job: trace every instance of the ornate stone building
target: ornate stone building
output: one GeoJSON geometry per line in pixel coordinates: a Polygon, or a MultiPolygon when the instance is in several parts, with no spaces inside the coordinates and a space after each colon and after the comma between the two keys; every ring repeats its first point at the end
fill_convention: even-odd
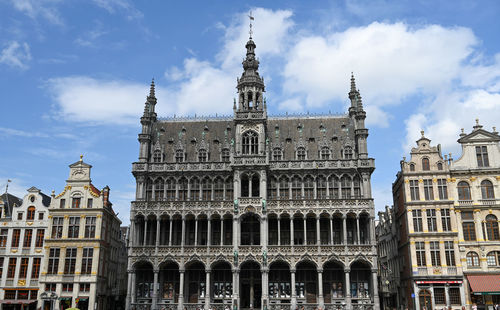
{"type": "Polygon", "coordinates": [[[231,117],[179,118],[159,119],[154,111],[157,101],[153,82],[141,121],[139,160],[133,164],[132,171],[137,183],[136,198],[131,207],[131,230],[129,240],[129,278],[127,309],[187,309],[216,307],[295,309],[296,304],[309,308],[324,306],[329,309],[379,308],[377,284],[374,211],[370,180],[375,161],[367,155],[367,130],[364,124],[366,115],[353,76],[349,95],[351,104],[347,114],[337,115],[271,117],[267,113],[264,81],[258,73],[259,62],[255,56],[256,43],[250,38],[246,45],[246,57],[243,62],[243,74],[237,81],[237,95],[233,107],[234,113],[231,117]]]}

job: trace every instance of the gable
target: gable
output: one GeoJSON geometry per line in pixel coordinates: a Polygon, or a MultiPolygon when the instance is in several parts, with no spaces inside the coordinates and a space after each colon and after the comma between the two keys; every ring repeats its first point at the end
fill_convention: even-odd
{"type": "Polygon", "coordinates": [[[466,143],[485,142],[491,142],[500,141],[500,137],[498,134],[489,132],[485,130],[481,129],[478,129],[469,134],[464,136],[457,140],[460,143],[466,143]]]}

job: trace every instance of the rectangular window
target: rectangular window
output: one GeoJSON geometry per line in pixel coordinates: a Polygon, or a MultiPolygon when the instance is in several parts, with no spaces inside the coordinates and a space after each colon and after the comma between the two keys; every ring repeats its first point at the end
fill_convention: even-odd
{"type": "Polygon", "coordinates": [[[79,286],[79,291],[82,292],[89,292],[90,290],[90,283],[80,283],[79,286]]]}
{"type": "Polygon", "coordinates": [[[453,305],[461,305],[460,289],[456,287],[450,287],[449,292],[450,304],[453,305]]]}
{"type": "Polygon", "coordinates": [[[48,283],[46,284],[45,285],[45,291],[50,291],[55,292],[56,290],[56,283],[48,283]]]}
{"type": "Polygon", "coordinates": [[[446,179],[439,179],[437,180],[438,184],[438,192],[439,198],[440,200],[444,200],[448,199],[447,187],[447,183],[446,179]]]}
{"type": "Polygon", "coordinates": [[[425,200],[434,200],[433,186],[431,178],[426,180],[423,180],[425,200]]]}
{"type": "Polygon", "coordinates": [[[0,257],[0,280],[2,277],[3,273],[4,257],[0,257]]]}
{"type": "Polygon", "coordinates": [[[445,289],[442,287],[434,287],[434,293],[435,303],[438,304],[446,304],[445,297],[445,289]]]}
{"type": "Polygon", "coordinates": [[[20,220],[24,219],[23,218],[23,212],[18,212],[18,214],[16,215],[18,215],[17,219],[20,220]]]}
{"type": "Polygon", "coordinates": [[[442,227],[443,231],[451,231],[451,224],[450,209],[442,209],[441,211],[441,215],[442,227]]]}
{"type": "Polygon", "coordinates": [[[433,232],[437,231],[437,227],[436,210],[434,209],[427,209],[426,211],[427,219],[428,231],[432,231],[433,232]]]}
{"type": "Polygon", "coordinates": [[[44,234],[45,230],[43,229],[37,229],[37,232],[35,246],[37,248],[43,247],[44,238],[44,234]]]}
{"type": "Polygon", "coordinates": [[[37,214],[39,214],[38,218],[39,220],[43,220],[44,218],[44,213],[40,212],[37,214]]]}
{"type": "Polygon", "coordinates": [[[31,278],[34,279],[38,279],[40,271],[41,258],[34,258],[33,260],[32,271],[31,278]]]}
{"type": "Polygon", "coordinates": [[[414,201],[420,200],[419,193],[419,187],[418,180],[410,180],[410,192],[411,200],[414,201]]]}
{"type": "Polygon", "coordinates": [[[48,265],[47,274],[57,274],[58,272],[59,263],[60,253],[60,249],[58,248],[50,248],[49,252],[49,256],[48,265]]]}
{"type": "Polygon", "coordinates": [[[430,246],[431,262],[432,266],[441,266],[440,251],[439,245],[439,241],[432,241],[430,242],[430,246]]]}
{"type": "Polygon", "coordinates": [[[444,241],[445,252],[446,262],[447,266],[456,266],[454,249],[454,245],[453,241],[444,241]]]}
{"type": "Polygon", "coordinates": [[[415,242],[416,251],[417,265],[417,266],[421,267],[425,267],[426,265],[425,245],[425,243],[423,242],[415,242]]]}
{"type": "Polygon", "coordinates": [[[1,229],[0,232],[0,248],[5,248],[7,244],[8,233],[8,229],[1,229]]]}
{"type": "Polygon", "coordinates": [[[62,291],[65,292],[72,292],[73,290],[73,283],[63,283],[62,286],[62,291]]]}
{"type": "Polygon", "coordinates": [[[86,217],[85,220],[85,238],[95,238],[96,222],[96,217],[86,217]]]}
{"type": "Polygon", "coordinates": [[[416,232],[421,232],[423,231],[423,227],[422,216],[421,210],[412,210],[413,224],[415,233],[416,232]]]}
{"type": "Polygon", "coordinates": [[[78,238],[79,234],[80,222],[80,217],[78,216],[74,217],[70,217],[69,219],[68,234],[68,238],[78,238]]]}
{"type": "Polygon", "coordinates": [[[93,206],[93,200],[92,198],[88,198],[87,203],[87,208],[92,208],[93,206]]]}
{"type": "Polygon", "coordinates": [[[32,240],[32,236],[33,230],[31,229],[26,229],[24,233],[23,247],[26,248],[32,247],[31,246],[32,240]]]}
{"type": "Polygon", "coordinates": [[[462,223],[464,238],[465,241],[475,241],[476,239],[475,225],[474,221],[473,212],[471,211],[465,211],[467,212],[462,212],[462,223]]]}
{"type": "Polygon", "coordinates": [[[21,258],[21,262],[19,272],[19,278],[21,279],[25,279],[27,275],[28,265],[28,258],[21,258]]]}
{"type": "Polygon", "coordinates": [[[64,269],[64,273],[67,274],[74,274],[75,272],[76,260],[77,248],[67,248],[66,251],[65,262],[64,269]]]}
{"type": "Polygon", "coordinates": [[[488,157],[487,146],[476,146],[476,151],[477,161],[478,167],[489,167],[489,161],[488,157]]]}
{"type": "Polygon", "coordinates": [[[60,199],[60,208],[65,208],[65,199],[60,199]]]}
{"type": "Polygon", "coordinates": [[[74,197],[76,198],[72,198],[72,208],[80,208],[81,198],[79,197],[74,197]]]}
{"type": "Polygon", "coordinates": [[[53,217],[52,224],[52,233],[51,237],[55,239],[59,239],[62,238],[63,226],[64,217],[53,217]]]}
{"type": "Polygon", "coordinates": [[[92,270],[93,254],[93,248],[83,248],[82,263],[81,270],[81,274],[91,274],[92,270]]]}
{"type": "Polygon", "coordinates": [[[16,290],[8,290],[6,291],[5,292],[4,299],[7,300],[12,300],[16,299],[16,290]]]}
{"type": "Polygon", "coordinates": [[[11,245],[12,248],[17,248],[19,246],[20,236],[20,229],[14,229],[13,232],[12,240],[11,245]]]}
{"type": "Polygon", "coordinates": [[[7,278],[10,279],[14,278],[15,274],[15,271],[17,262],[17,258],[9,258],[9,261],[7,273],[7,278]]]}

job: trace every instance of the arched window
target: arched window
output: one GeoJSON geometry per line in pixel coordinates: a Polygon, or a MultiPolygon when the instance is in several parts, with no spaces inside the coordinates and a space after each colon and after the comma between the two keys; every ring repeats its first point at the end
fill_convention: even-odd
{"type": "Polygon", "coordinates": [[[153,162],[156,163],[160,163],[162,160],[161,151],[159,150],[155,150],[153,154],[153,162]]]}
{"type": "Polygon", "coordinates": [[[278,185],[276,179],[273,177],[272,176],[269,180],[268,185],[268,192],[267,192],[269,200],[270,199],[276,199],[277,197],[277,189],[278,185]]]}
{"type": "Polygon", "coordinates": [[[221,158],[222,162],[229,162],[230,160],[230,152],[228,148],[223,148],[221,154],[221,158]]]}
{"type": "Polygon", "coordinates": [[[175,156],[175,161],[179,163],[182,162],[184,162],[184,151],[181,149],[177,150],[176,149],[175,156]]]}
{"type": "Polygon", "coordinates": [[[279,199],[289,199],[289,179],[286,177],[284,176],[280,178],[279,183],[279,199]]]}
{"type": "Polygon", "coordinates": [[[443,164],[441,163],[437,163],[437,169],[439,170],[443,170],[443,164]]]}
{"type": "Polygon", "coordinates": [[[338,178],[335,176],[331,176],[329,179],[328,185],[329,187],[329,193],[330,199],[338,199],[340,198],[339,194],[340,192],[339,188],[340,183],[338,178]]]}
{"type": "Polygon", "coordinates": [[[310,176],[308,176],[304,178],[304,198],[309,199],[314,199],[314,179],[310,176]]]}
{"type": "Polygon", "coordinates": [[[225,199],[228,200],[232,201],[233,199],[233,179],[234,178],[230,177],[225,180],[225,199]]]}
{"type": "Polygon", "coordinates": [[[496,216],[492,214],[490,214],[486,216],[486,224],[487,236],[488,240],[500,240],[498,221],[496,216]]]}
{"type": "Polygon", "coordinates": [[[410,165],[410,171],[413,171],[411,172],[415,171],[415,165],[416,164],[412,163],[410,165]]]}
{"type": "Polygon", "coordinates": [[[208,160],[208,153],[206,149],[200,149],[198,152],[198,158],[199,162],[207,162],[208,160]]]}
{"type": "Polygon", "coordinates": [[[147,200],[151,200],[153,197],[153,181],[149,179],[148,180],[146,187],[146,198],[147,200]]]}
{"type": "Polygon", "coordinates": [[[317,198],[319,199],[326,198],[327,190],[327,181],[325,177],[321,175],[319,176],[318,176],[316,180],[317,188],[317,198]]]}
{"type": "Polygon", "coordinates": [[[487,254],[487,262],[488,266],[500,266],[500,251],[492,251],[487,254]]]}
{"type": "Polygon", "coordinates": [[[479,257],[477,253],[475,252],[468,252],[466,256],[467,266],[470,267],[479,267],[479,257]]]}
{"type": "Polygon", "coordinates": [[[223,200],[224,196],[224,182],[222,178],[218,177],[217,177],[214,182],[214,200],[218,201],[223,200]]]}
{"type": "Polygon", "coordinates": [[[30,206],[29,208],[28,206],[27,212],[27,216],[26,220],[34,220],[35,216],[35,208],[34,206],[30,206]]]}
{"type": "Polygon", "coordinates": [[[155,180],[154,187],[154,200],[161,201],[159,200],[163,200],[164,194],[164,180],[161,178],[159,178],[155,180]]]}
{"type": "Polygon", "coordinates": [[[257,154],[258,152],[258,134],[254,131],[249,130],[245,132],[242,137],[242,153],[247,155],[252,154],[257,154]]]}
{"type": "Polygon", "coordinates": [[[481,187],[482,199],[492,199],[496,198],[494,196],[493,186],[490,180],[483,180],[481,183],[481,187]]]}
{"type": "Polygon", "coordinates": [[[181,178],[178,183],[178,194],[179,200],[187,200],[188,194],[188,182],[186,178],[181,178]]]}
{"type": "Polygon", "coordinates": [[[422,161],[422,170],[427,171],[429,171],[430,170],[430,166],[429,159],[427,158],[423,158],[422,161]]]}
{"type": "Polygon", "coordinates": [[[273,153],[272,154],[273,160],[282,160],[282,152],[281,148],[277,147],[273,149],[273,153]]]}
{"type": "Polygon", "coordinates": [[[457,186],[458,196],[459,200],[471,200],[470,189],[470,188],[468,183],[464,181],[460,181],[457,186]]]}
{"type": "Polygon", "coordinates": [[[304,147],[298,147],[296,151],[296,156],[297,160],[305,160],[306,158],[306,151],[304,147]]]}
{"type": "Polygon", "coordinates": [[[302,198],[302,181],[298,176],[294,176],[292,180],[292,199],[298,199],[302,198]]]}
{"type": "Polygon", "coordinates": [[[353,151],[351,147],[347,146],[346,148],[345,146],[344,153],[344,159],[352,159],[353,157],[353,151]]]}
{"type": "Polygon", "coordinates": [[[171,178],[168,178],[166,182],[166,199],[169,200],[175,200],[175,195],[176,189],[175,190],[176,183],[175,185],[175,180],[171,178]]]}
{"type": "Polygon", "coordinates": [[[320,151],[320,159],[325,160],[331,159],[330,158],[330,150],[327,146],[323,146],[320,151]]]}

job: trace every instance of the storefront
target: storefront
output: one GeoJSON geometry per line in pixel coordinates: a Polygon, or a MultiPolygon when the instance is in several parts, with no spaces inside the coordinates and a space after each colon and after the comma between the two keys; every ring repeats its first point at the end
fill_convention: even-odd
{"type": "Polygon", "coordinates": [[[463,285],[462,286],[463,281],[459,280],[424,280],[420,281],[416,281],[416,292],[415,297],[416,309],[422,310],[441,309],[445,307],[451,307],[454,309],[460,309],[464,302],[463,285]]]}
{"type": "Polygon", "coordinates": [[[487,310],[493,310],[494,304],[500,304],[500,274],[484,274],[480,275],[467,275],[467,279],[469,283],[470,294],[471,298],[471,302],[477,304],[478,310],[482,309],[487,310]]]}

